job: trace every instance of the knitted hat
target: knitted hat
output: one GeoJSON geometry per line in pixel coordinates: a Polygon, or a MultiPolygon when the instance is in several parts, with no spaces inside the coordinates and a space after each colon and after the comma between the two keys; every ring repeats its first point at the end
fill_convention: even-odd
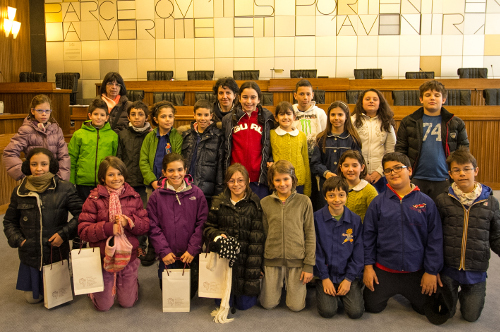
{"type": "Polygon", "coordinates": [[[427,296],[426,302],[424,306],[424,311],[427,318],[432,324],[436,325],[440,325],[446,322],[450,318],[453,311],[453,301],[451,292],[448,288],[444,287],[438,287],[437,292],[431,296],[427,296]]]}

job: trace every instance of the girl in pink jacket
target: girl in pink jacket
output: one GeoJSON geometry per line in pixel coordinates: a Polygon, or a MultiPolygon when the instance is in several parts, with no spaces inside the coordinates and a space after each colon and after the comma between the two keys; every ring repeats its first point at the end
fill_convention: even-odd
{"type": "Polygon", "coordinates": [[[22,161],[20,157],[22,151],[26,156],[30,150],[34,148],[45,148],[51,151],[59,164],[59,170],[58,175],[60,179],[69,181],[70,177],[70,159],[67,146],[61,129],[55,119],[51,116],[52,112],[51,101],[48,96],[42,94],[34,97],[31,102],[29,114],[18,131],[4,150],[3,157],[7,172],[16,181],[23,179],[24,175],[21,170],[22,161]]]}

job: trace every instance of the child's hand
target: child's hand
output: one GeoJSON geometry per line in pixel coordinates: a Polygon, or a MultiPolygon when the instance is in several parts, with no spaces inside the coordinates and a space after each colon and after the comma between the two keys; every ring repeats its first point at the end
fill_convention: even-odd
{"type": "Polygon", "coordinates": [[[192,256],[187,250],[181,257],[181,261],[184,263],[190,264],[193,261],[194,257],[195,256],[192,256]]]}
{"type": "Polygon", "coordinates": [[[328,295],[335,296],[336,294],[335,288],[333,283],[329,278],[325,278],[327,279],[322,280],[322,284],[324,292],[328,295]]]}
{"type": "Polygon", "coordinates": [[[118,224],[121,222],[121,225],[124,227],[128,225],[128,221],[124,215],[116,215],[115,218],[115,223],[118,224]]]}
{"type": "Polygon", "coordinates": [[[122,227],[117,223],[116,222],[113,226],[113,235],[117,235],[122,234],[122,227]]]}
{"type": "Polygon", "coordinates": [[[273,162],[267,162],[267,168],[270,168],[273,164],[273,162]]]}
{"type": "Polygon", "coordinates": [[[375,184],[376,183],[380,180],[382,176],[376,171],[374,171],[374,172],[370,174],[370,180],[372,181],[368,181],[372,184],[375,184]]]}
{"type": "Polygon", "coordinates": [[[363,282],[368,289],[372,291],[374,291],[374,281],[377,285],[379,284],[377,276],[374,270],[372,265],[366,265],[364,269],[363,282]]]}
{"type": "Polygon", "coordinates": [[[313,274],[311,273],[306,272],[302,271],[301,276],[299,280],[301,280],[302,281],[304,285],[309,282],[313,279],[313,274]]]}
{"type": "Polygon", "coordinates": [[[342,296],[346,295],[350,290],[351,282],[345,279],[340,283],[340,284],[337,291],[337,295],[342,296]]]}
{"type": "Polygon", "coordinates": [[[338,176],[336,174],[332,172],[328,172],[325,177],[327,179],[333,176],[338,176]]]}
{"type": "Polygon", "coordinates": [[[27,239],[23,240],[20,246],[21,247],[25,244],[26,240],[27,239]]]}
{"type": "Polygon", "coordinates": [[[434,292],[435,294],[437,290],[437,276],[429,274],[426,271],[422,277],[420,286],[422,287],[422,294],[431,296],[434,292]]]}
{"type": "Polygon", "coordinates": [[[151,184],[151,185],[153,188],[155,190],[159,188],[158,183],[158,181],[153,181],[151,184]]]}
{"type": "Polygon", "coordinates": [[[57,247],[61,246],[63,242],[63,240],[58,233],[56,233],[47,241],[51,242],[52,246],[57,247]]]}
{"type": "Polygon", "coordinates": [[[169,253],[169,254],[162,258],[163,263],[164,261],[165,266],[169,265],[174,263],[175,261],[176,256],[172,253],[169,253]]]}

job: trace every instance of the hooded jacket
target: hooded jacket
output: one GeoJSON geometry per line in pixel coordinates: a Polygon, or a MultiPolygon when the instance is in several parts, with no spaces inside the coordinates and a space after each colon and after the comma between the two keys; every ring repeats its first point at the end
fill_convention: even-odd
{"type": "MultiPolygon", "coordinates": [[[[107,189],[104,185],[99,184],[96,188],[93,189],[84,204],[79,218],[78,231],[81,240],[89,242],[91,247],[100,247],[101,258],[104,258],[106,242],[109,237],[113,236],[113,230],[114,220],[109,220],[109,201],[110,195],[107,189]]],[[[137,256],[137,250],[139,243],[137,236],[147,234],[149,229],[149,222],[147,213],[143,206],[140,196],[129,184],[124,183],[124,190],[119,196],[122,213],[131,219],[135,225],[132,229],[129,224],[123,227],[125,235],[133,247],[130,261],[133,261],[137,256]]]]}
{"type": "Polygon", "coordinates": [[[71,173],[70,180],[74,185],[95,186],[99,183],[97,176],[100,163],[106,156],[115,156],[117,151],[118,141],[118,135],[113,131],[107,122],[102,128],[98,129],[93,126],[90,120],[83,123],[81,128],[74,133],[70,141],[68,148],[71,159],[71,173]]]}
{"type": "Polygon", "coordinates": [[[118,133],[118,139],[119,137],[117,152],[116,156],[124,162],[127,168],[128,174],[127,182],[133,187],[144,186],[144,180],[139,165],[140,153],[145,136],[152,130],[148,122],[145,124],[150,128],[141,132],[133,130],[135,127],[129,126],[118,133]]]}
{"type": "Polygon", "coordinates": [[[490,256],[490,249],[494,251],[497,255],[500,255],[500,213],[498,200],[493,195],[493,190],[482,183],[482,190],[481,194],[470,207],[462,205],[451,187],[449,187],[449,192],[440,194],[437,199],[437,204],[443,225],[444,249],[444,265],[458,270],[473,271],[481,271],[485,272],[488,268],[490,256]]]}
{"type": "MultiPolygon", "coordinates": [[[[403,118],[397,132],[397,138],[395,148],[395,152],[400,152],[408,156],[413,170],[413,174],[416,174],[416,170],[422,146],[423,134],[423,121],[424,109],[422,107],[413,113],[403,118]]],[[[446,157],[461,146],[469,147],[469,143],[464,122],[459,118],[454,116],[443,107],[441,109],[441,135],[444,153],[446,157]]]]}
{"type": "Polygon", "coordinates": [[[28,154],[31,149],[41,147],[50,150],[59,163],[59,171],[57,175],[64,180],[70,180],[70,157],[68,153],[68,147],[65,141],[62,130],[57,123],[48,123],[44,130],[38,127],[37,120],[25,118],[23,124],[12,138],[10,142],[4,150],[3,155],[3,160],[8,174],[17,181],[21,180],[25,176],[21,170],[22,161],[20,157],[20,153],[28,154]]]}
{"type": "Polygon", "coordinates": [[[201,252],[203,237],[203,230],[208,214],[208,208],[206,200],[202,191],[197,187],[193,185],[186,185],[184,190],[177,192],[167,188],[167,182],[165,178],[161,178],[159,181],[160,188],[154,191],[150,197],[148,202],[147,209],[150,220],[150,225],[149,238],[154,248],[160,259],[171,253],[179,257],[187,250],[193,257],[201,252]]]}
{"type": "Polygon", "coordinates": [[[42,193],[33,192],[26,189],[26,177],[22,180],[21,184],[15,188],[12,194],[10,203],[3,220],[4,232],[11,247],[18,248],[19,257],[22,263],[31,267],[41,270],[42,266],[50,263],[51,244],[48,240],[57,232],[64,242],[60,247],[53,247],[52,260],[54,262],[64,259],[68,259],[70,250],[68,241],[74,238],[77,233],[78,218],[82,209],[82,202],[77,193],[74,185],[55,176],[47,189],[42,193]],[[68,211],[72,214],[72,218],[68,223],[68,211]],[[21,242],[26,241],[21,247],[21,242]]]}

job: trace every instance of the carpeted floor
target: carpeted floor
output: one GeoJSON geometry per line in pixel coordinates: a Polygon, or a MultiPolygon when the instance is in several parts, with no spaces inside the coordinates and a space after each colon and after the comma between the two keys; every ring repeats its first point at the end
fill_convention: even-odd
{"type": "Polygon", "coordinates": [[[379,314],[365,313],[360,320],[351,320],[344,314],[340,314],[331,319],[321,318],[316,311],[314,287],[309,289],[306,309],[298,313],[291,312],[282,302],[278,308],[269,311],[257,306],[246,311],[237,311],[235,315],[230,315],[236,319],[228,324],[217,324],[212,321],[210,313],[215,307],[213,300],[195,297],[191,304],[191,313],[162,313],[161,293],[157,277],[157,265],[139,268],[140,298],[135,307],[127,309],[115,305],[109,312],[97,312],[86,295],[76,296],[73,302],[50,310],[45,309],[42,303],[33,305],[25,302],[22,292],[15,290],[19,261],[16,250],[9,247],[3,234],[0,238],[0,252],[2,252],[2,271],[0,275],[0,328],[1,332],[20,331],[110,331],[114,332],[139,331],[272,331],[410,331],[467,331],[473,329],[477,331],[498,331],[500,323],[500,277],[500,258],[493,253],[488,274],[486,303],[481,318],[475,323],[468,323],[462,319],[458,309],[456,316],[443,325],[438,327],[429,323],[426,318],[415,313],[404,298],[391,299],[385,311],[379,314]]]}

